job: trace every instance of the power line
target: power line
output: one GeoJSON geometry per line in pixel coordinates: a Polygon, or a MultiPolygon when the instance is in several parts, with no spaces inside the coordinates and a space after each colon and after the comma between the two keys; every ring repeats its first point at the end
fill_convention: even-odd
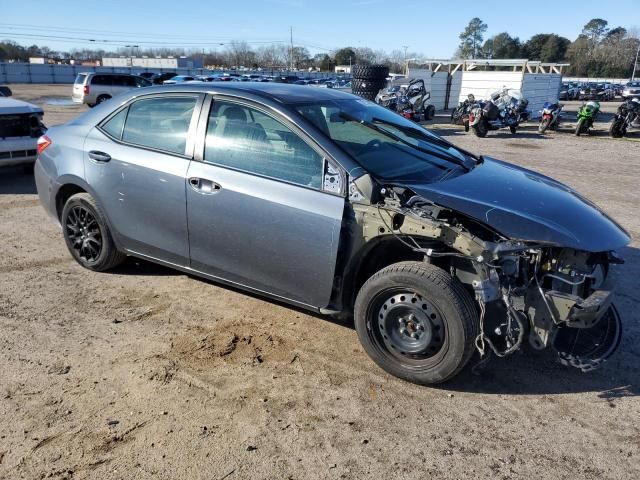
{"type": "MultiPolygon", "coordinates": [[[[8,32],[0,32],[0,35],[8,35],[26,38],[48,40],[60,40],[77,42],[82,43],[118,45],[124,45],[134,43],[141,45],[160,46],[187,47],[195,47],[219,45],[226,45],[233,44],[237,40],[213,41],[187,42],[175,42],[157,41],[122,39],[112,39],[90,38],[74,37],[58,35],[32,34],[8,32]]],[[[287,42],[283,40],[277,40],[273,41],[242,41],[248,44],[286,44],[287,42]]]]}

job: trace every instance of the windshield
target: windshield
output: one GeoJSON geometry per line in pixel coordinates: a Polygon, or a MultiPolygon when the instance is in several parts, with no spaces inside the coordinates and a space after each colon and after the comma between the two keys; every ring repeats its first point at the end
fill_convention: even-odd
{"type": "Polygon", "coordinates": [[[412,122],[374,103],[361,99],[346,99],[342,100],[327,100],[310,103],[298,104],[293,107],[358,162],[361,166],[375,177],[381,180],[409,182],[432,182],[447,176],[452,172],[463,173],[472,168],[475,163],[473,157],[461,151],[444,140],[412,122]]]}

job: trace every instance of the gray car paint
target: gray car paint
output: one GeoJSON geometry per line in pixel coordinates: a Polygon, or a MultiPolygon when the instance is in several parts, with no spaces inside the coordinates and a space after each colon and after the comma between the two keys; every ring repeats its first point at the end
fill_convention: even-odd
{"type": "Polygon", "coordinates": [[[185,184],[189,160],[168,154],[121,144],[113,141],[95,127],[86,138],[84,146],[84,160],[87,183],[93,186],[95,198],[107,214],[111,222],[112,233],[126,249],[183,266],[188,266],[187,226],[185,184]],[[108,153],[113,158],[107,163],[91,160],[86,153],[92,150],[108,153]]]}
{"type": "MultiPolygon", "coordinates": [[[[203,162],[116,142],[95,126],[123,105],[139,97],[168,92],[208,92],[255,102],[272,109],[272,114],[284,121],[289,120],[313,132],[314,127],[282,108],[280,103],[258,94],[242,94],[226,88],[214,89],[195,85],[146,88],[143,93],[127,93],[52,131],[53,144],[40,157],[36,177],[41,200],[51,215],[57,218],[55,199],[60,186],[69,181],[89,191],[103,208],[118,246],[131,254],[169,264],[198,274],[257,291],[301,305],[318,309],[329,305],[345,201],[344,197],[207,164],[203,162]],[[211,178],[223,188],[214,195],[205,195],[189,188],[189,177],[211,178]],[[91,150],[108,153],[112,159],[107,163],[92,161],[86,154],[91,150]],[[66,151],[73,151],[74,163],[67,160],[66,151]]],[[[338,166],[344,164],[352,171],[362,170],[328,141],[323,151],[338,166]]],[[[190,131],[189,145],[194,145],[194,132],[190,131]]]]}

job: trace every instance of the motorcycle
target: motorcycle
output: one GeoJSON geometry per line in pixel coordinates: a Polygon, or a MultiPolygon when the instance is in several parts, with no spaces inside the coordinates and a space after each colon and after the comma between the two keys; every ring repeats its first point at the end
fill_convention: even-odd
{"type": "Polygon", "coordinates": [[[541,112],[541,117],[538,129],[538,133],[542,134],[548,129],[556,130],[560,125],[560,118],[562,115],[563,104],[557,103],[545,102],[543,106],[543,110],[541,112]]]}
{"type": "Polygon", "coordinates": [[[475,98],[473,94],[469,94],[466,100],[460,103],[458,107],[453,110],[451,114],[451,123],[455,125],[464,125],[465,132],[469,132],[469,114],[472,108],[475,103],[475,98]]]}
{"type": "Polygon", "coordinates": [[[430,92],[427,92],[423,79],[415,79],[410,81],[407,87],[393,86],[380,90],[376,96],[375,102],[398,113],[408,119],[416,121],[425,120],[431,120],[435,113],[435,107],[427,102],[430,98],[430,92]]]}
{"type": "Polygon", "coordinates": [[[620,138],[624,137],[629,127],[640,127],[640,99],[636,98],[625,100],[618,108],[610,127],[610,136],[614,138],[620,138]]]}
{"type": "Polygon", "coordinates": [[[578,136],[582,133],[589,133],[589,131],[593,126],[595,120],[600,110],[600,104],[596,101],[588,101],[581,106],[578,110],[577,117],[577,123],[575,131],[575,135],[578,136]]]}
{"type": "Polygon", "coordinates": [[[517,129],[521,122],[528,120],[529,116],[529,112],[527,109],[528,101],[522,97],[521,93],[517,90],[511,90],[506,88],[491,95],[490,101],[484,102],[479,102],[473,106],[469,115],[469,124],[478,137],[485,137],[489,130],[497,130],[503,128],[509,128],[512,134],[516,133],[517,129]]]}

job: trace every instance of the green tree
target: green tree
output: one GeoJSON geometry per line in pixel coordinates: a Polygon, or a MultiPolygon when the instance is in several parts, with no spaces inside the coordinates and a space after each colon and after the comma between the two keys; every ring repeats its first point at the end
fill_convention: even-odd
{"type": "Polygon", "coordinates": [[[337,51],[334,56],[334,60],[336,65],[348,65],[351,63],[356,63],[356,53],[354,49],[350,47],[346,47],[337,51]]]}
{"type": "Polygon", "coordinates": [[[521,46],[520,41],[517,37],[513,38],[507,32],[503,32],[488,39],[484,44],[482,49],[484,58],[505,59],[519,58],[521,54],[521,46]]]}
{"type": "Polygon", "coordinates": [[[331,58],[327,53],[323,54],[319,53],[319,54],[314,55],[313,60],[314,65],[322,71],[327,71],[331,70],[331,62],[332,62],[331,58]]]}
{"type": "Polygon", "coordinates": [[[568,46],[572,43],[570,40],[564,37],[559,36],[555,34],[551,34],[543,45],[540,54],[539,59],[543,62],[559,62],[564,60],[568,46]]]}
{"type": "Polygon", "coordinates": [[[537,60],[545,62],[558,62],[564,60],[568,47],[571,43],[570,39],[553,34],[538,34],[531,37],[523,46],[523,53],[525,57],[531,60],[537,60]]]}
{"type": "Polygon", "coordinates": [[[469,23],[463,32],[459,36],[461,42],[459,46],[459,55],[463,58],[470,58],[475,59],[479,57],[481,53],[481,49],[483,42],[484,34],[488,27],[479,17],[474,17],[469,23]]]}
{"type": "Polygon", "coordinates": [[[582,32],[582,34],[589,38],[595,44],[599,43],[607,31],[607,27],[608,23],[606,20],[598,18],[594,18],[584,25],[582,32]]]}

